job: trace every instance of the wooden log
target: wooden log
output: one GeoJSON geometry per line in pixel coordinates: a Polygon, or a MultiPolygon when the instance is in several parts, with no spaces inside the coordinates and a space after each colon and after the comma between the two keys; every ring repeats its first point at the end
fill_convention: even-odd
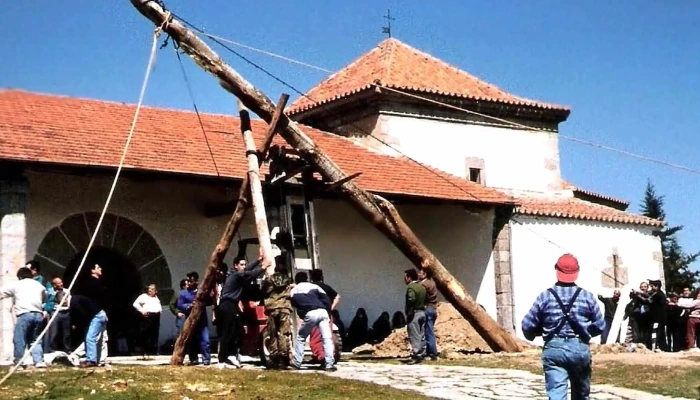
{"type": "Polygon", "coordinates": [[[241,130],[246,149],[246,156],[248,163],[248,169],[247,176],[249,180],[257,234],[263,259],[262,265],[272,267],[266,269],[266,273],[271,274],[274,269],[275,264],[271,241],[270,231],[268,226],[259,168],[259,161],[252,131],[248,110],[241,104],[239,104],[239,113],[241,124],[241,130]]]}
{"type": "MultiPolygon", "coordinates": [[[[347,195],[355,209],[365,218],[390,239],[417,268],[426,268],[432,271],[438,288],[463,317],[469,320],[477,331],[495,351],[517,352],[522,349],[516,338],[509,334],[478,306],[459,283],[439,261],[418,239],[408,226],[390,221],[386,205],[381,209],[373,196],[355,185],[351,179],[340,185],[340,190],[347,195]]],[[[273,102],[228,65],[208,46],[176,18],[165,24],[164,29],[198,65],[216,77],[225,89],[235,95],[251,110],[267,122],[271,123],[275,108],[273,102]]],[[[280,134],[290,145],[304,155],[305,159],[316,168],[326,181],[335,182],[344,180],[347,176],[299,127],[285,115],[280,118],[280,124],[287,124],[280,134]]],[[[157,26],[162,26],[168,15],[156,2],[145,0],[129,0],[137,9],[157,26]]]]}
{"type": "Polygon", "coordinates": [[[189,316],[185,321],[183,325],[180,333],[176,341],[170,363],[172,365],[182,365],[185,356],[186,346],[196,327],[198,321],[205,310],[209,295],[214,287],[218,267],[224,258],[230,247],[231,243],[243,220],[249,205],[249,178],[246,176],[241,184],[235,209],[217,245],[211,255],[209,263],[206,268],[203,278],[199,285],[198,291],[189,316]]]}
{"type": "MultiPolygon", "coordinates": [[[[275,134],[281,129],[285,127],[281,125],[280,121],[289,98],[289,94],[283,93],[277,103],[275,111],[271,120],[269,123],[268,131],[263,144],[263,149],[269,149],[272,144],[275,134]]],[[[267,154],[261,154],[260,156],[263,160],[267,158],[267,154]]]]}

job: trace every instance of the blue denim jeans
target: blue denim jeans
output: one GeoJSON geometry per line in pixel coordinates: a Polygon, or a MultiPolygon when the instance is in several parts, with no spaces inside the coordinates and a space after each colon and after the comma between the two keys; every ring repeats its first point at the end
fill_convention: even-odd
{"type": "Polygon", "coordinates": [[[176,329],[176,336],[179,336],[181,330],[184,323],[186,317],[182,316],[184,317],[176,317],[175,325],[176,329]]]}
{"type": "Polygon", "coordinates": [[[425,310],[425,323],[424,332],[426,343],[426,352],[428,357],[436,357],[438,353],[435,334],[434,327],[437,317],[437,309],[428,306],[425,310]]]}
{"type": "Polygon", "coordinates": [[[295,340],[293,359],[294,365],[299,366],[302,364],[306,340],[313,328],[318,327],[322,338],[325,360],[325,365],[327,369],[334,365],[334,349],[332,339],[332,329],[330,325],[330,320],[328,312],[324,309],[317,309],[309,312],[305,315],[295,340]]]}
{"type": "Polygon", "coordinates": [[[86,361],[97,363],[100,358],[100,354],[102,346],[102,334],[106,328],[107,320],[106,314],[102,309],[91,321],[86,336],[85,343],[86,361]]]}
{"type": "MultiPolygon", "coordinates": [[[[206,310],[203,314],[187,344],[188,356],[191,363],[197,363],[199,358],[197,353],[201,352],[202,356],[202,362],[208,365],[211,361],[210,337],[208,327],[209,325],[206,310]]],[[[178,335],[184,324],[185,316],[180,324],[178,330],[178,335]]]]}
{"type": "Polygon", "coordinates": [[[542,361],[545,378],[546,391],[550,400],[566,400],[570,380],[571,382],[571,400],[589,400],[591,371],[591,356],[589,346],[576,338],[567,339],[561,338],[554,338],[545,344],[542,355],[542,361]]]}
{"type": "MultiPolygon", "coordinates": [[[[15,364],[21,360],[27,347],[31,346],[41,332],[43,324],[43,314],[36,312],[30,312],[19,315],[16,321],[13,340],[14,350],[14,360],[15,364]]],[[[35,365],[39,363],[43,362],[43,345],[39,344],[33,348],[31,355],[35,365]]]]}

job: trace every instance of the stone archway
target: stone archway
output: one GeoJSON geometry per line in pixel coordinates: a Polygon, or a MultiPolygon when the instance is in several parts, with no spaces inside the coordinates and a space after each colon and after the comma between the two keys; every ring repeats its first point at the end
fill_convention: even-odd
{"type": "MultiPolygon", "coordinates": [[[[173,294],[171,275],[166,258],[153,236],[139,225],[127,218],[112,214],[106,214],[100,230],[81,274],[86,273],[89,263],[103,263],[105,281],[113,301],[114,327],[129,325],[134,325],[132,304],[137,295],[143,291],[145,285],[152,283],[156,284],[162,304],[166,306],[173,294]]],[[[42,274],[49,279],[53,276],[63,277],[67,286],[85,253],[91,237],[95,230],[100,215],[95,212],[87,212],[70,216],[48,232],[39,246],[36,257],[42,262],[42,274]]],[[[123,333],[110,331],[110,347],[116,344],[116,339],[123,333]]],[[[133,336],[136,332],[131,332],[126,336],[133,336]]]]}

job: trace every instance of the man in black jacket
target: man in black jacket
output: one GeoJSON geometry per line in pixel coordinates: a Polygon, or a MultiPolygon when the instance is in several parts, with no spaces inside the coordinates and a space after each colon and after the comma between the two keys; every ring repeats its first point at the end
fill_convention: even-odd
{"type": "Polygon", "coordinates": [[[603,303],[604,307],[604,315],[606,327],[601,336],[601,344],[606,344],[611,328],[612,324],[617,308],[621,294],[620,289],[615,289],[612,297],[603,297],[602,295],[598,295],[598,299],[603,303]]]}
{"type": "Polygon", "coordinates": [[[245,286],[262,275],[265,269],[261,265],[261,256],[257,261],[246,267],[246,260],[238,257],[234,260],[233,271],[228,275],[222,287],[219,305],[219,319],[218,323],[221,334],[220,338],[218,359],[221,366],[232,365],[240,369],[240,348],[243,331],[243,322],[239,304],[240,298],[245,286]],[[229,360],[230,354],[235,354],[235,360],[229,360]]]}
{"type": "Polygon", "coordinates": [[[90,272],[90,276],[77,288],[76,293],[71,300],[70,309],[72,321],[74,314],[77,319],[86,322],[88,327],[85,338],[86,360],[80,367],[97,367],[100,359],[100,353],[102,346],[101,339],[108,320],[105,310],[107,304],[106,289],[102,283],[102,270],[99,264],[94,264],[90,272]]]}

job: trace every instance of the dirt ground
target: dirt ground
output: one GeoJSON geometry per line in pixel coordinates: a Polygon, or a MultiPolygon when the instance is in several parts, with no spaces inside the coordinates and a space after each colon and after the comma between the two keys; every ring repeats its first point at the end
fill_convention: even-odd
{"type": "MultiPolygon", "coordinates": [[[[531,347],[522,353],[515,355],[500,353],[492,353],[491,349],[466,320],[448,303],[439,303],[438,308],[438,318],[436,322],[436,335],[441,359],[448,361],[492,361],[496,362],[500,359],[514,357],[512,361],[536,368],[540,367],[540,349],[531,347]]],[[[640,344],[633,353],[627,352],[627,347],[621,344],[600,346],[593,344],[591,348],[594,364],[622,363],[628,365],[638,365],[668,367],[677,366],[700,367],[700,353],[653,353],[640,344]]],[[[373,346],[366,345],[354,353],[374,357],[386,358],[405,357],[410,356],[410,346],[408,342],[406,327],[393,332],[390,336],[381,343],[373,346]]]]}

